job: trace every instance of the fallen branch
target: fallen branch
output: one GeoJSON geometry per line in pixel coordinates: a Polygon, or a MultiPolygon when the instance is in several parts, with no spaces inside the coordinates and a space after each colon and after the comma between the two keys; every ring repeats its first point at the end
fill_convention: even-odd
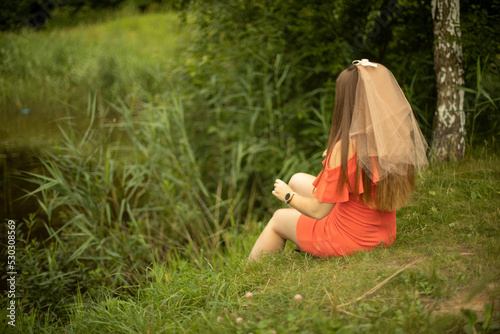
{"type": "MultiPolygon", "coordinates": [[[[334,305],[336,311],[351,315],[353,315],[353,314],[346,311],[341,308],[355,303],[363,299],[372,294],[378,290],[389,282],[396,276],[405,270],[419,262],[423,260],[423,257],[422,257],[406,265],[398,270],[393,274],[377,285],[356,299],[350,302],[346,303],[336,306],[334,305]]],[[[333,306],[333,301],[332,301],[330,296],[326,290],[324,291],[326,292],[333,306]]]]}
{"type": "Polygon", "coordinates": [[[336,313],[337,312],[343,313],[345,314],[356,317],[364,319],[366,319],[366,318],[352,313],[344,310],[342,309],[338,309],[337,305],[336,307],[336,302],[333,300],[331,296],[326,289],[325,287],[324,290],[332,305],[336,313]]]}

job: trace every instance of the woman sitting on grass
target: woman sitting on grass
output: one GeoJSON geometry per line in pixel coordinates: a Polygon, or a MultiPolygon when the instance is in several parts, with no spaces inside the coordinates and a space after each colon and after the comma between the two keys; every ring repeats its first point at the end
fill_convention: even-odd
{"type": "Polygon", "coordinates": [[[409,104],[392,73],[384,66],[364,60],[356,61],[339,75],[336,86],[335,105],[330,135],[322,171],[317,177],[303,173],[295,174],[288,184],[280,180],[275,181],[273,193],[278,199],[289,204],[291,208],[277,210],[256,242],[249,257],[249,261],[259,259],[263,253],[273,253],[283,249],[287,240],[294,242],[304,251],[318,257],[343,256],[362,250],[370,250],[380,245],[389,246],[394,242],[396,235],[396,210],[404,206],[414,189],[414,168],[424,168],[428,163],[426,156],[426,142],[416,122],[409,104]]]}

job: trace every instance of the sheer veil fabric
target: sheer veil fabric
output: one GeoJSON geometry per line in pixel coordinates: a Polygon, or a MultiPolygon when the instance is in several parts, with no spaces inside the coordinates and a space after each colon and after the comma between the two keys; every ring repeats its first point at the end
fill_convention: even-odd
{"type": "Polygon", "coordinates": [[[357,146],[357,153],[358,165],[363,168],[369,177],[374,181],[374,176],[380,180],[384,179],[389,174],[407,175],[409,165],[421,171],[429,164],[426,156],[427,144],[416,121],[409,103],[392,73],[381,64],[372,63],[365,59],[361,61],[354,61],[359,74],[352,120],[349,133],[350,138],[354,138],[357,146]],[[373,164],[373,157],[377,163],[373,164]]]}

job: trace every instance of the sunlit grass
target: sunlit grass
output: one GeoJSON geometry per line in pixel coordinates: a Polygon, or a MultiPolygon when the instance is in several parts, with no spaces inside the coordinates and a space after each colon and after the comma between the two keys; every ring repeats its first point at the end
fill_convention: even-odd
{"type": "Polygon", "coordinates": [[[67,328],[69,333],[78,333],[88,328],[96,332],[105,330],[120,331],[125,323],[128,332],[175,333],[248,333],[298,333],[302,332],[321,333],[340,330],[350,333],[452,333],[461,332],[470,319],[459,312],[460,308],[469,309],[468,314],[477,314],[476,330],[485,334],[499,324],[498,299],[500,295],[498,263],[500,250],[498,194],[499,179],[499,157],[488,154],[480,159],[434,167],[425,173],[418,183],[416,195],[408,207],[398,213],[398,237],[393,247],[358,253],[346,258],[318,259],[302,253],[295,253],[290,244],[283,253],[269,256],[245,268],[247,254],[265,223],[252,223],[243,233],[229,230],[225,232],[228,243],[227,252],[207,258],[193,254],[191,260],[185,261],[171,256],[163,263],[155,263],[133,298],[127,294],[87,304],[78,304],[67,328]],[[140,321],[132,324],[128,322],[131,314],[140,314],[140,321]],[[495,305],[492,311],[484,311],[483,305],[495,305]],[[293,299],[297,293],[303,297],[300,302],[293,299]],[[470,304],[470,298],[476,298],[480,303],[470,304]],[[246,298],[246,292],[253,292],[253,298],[246,298]]]}
{"type": "Polygon", "coordinates": [[[77,116],[75,109],[85,109],[87,92],[99,92],[101,105],[106,100],[112,100],[117,97],[129,102],[133,97],[138,101],[168,91],[174,87],[177,78],[174,74],[180,35],[177,13],[152,13],[143,15],[122,15],[111,21],[90,25],[50,29],[46,31],[35,32],[25,31],[19,34],[7,33],[0,35],[0,120],[5,126],[1,129],[2,140],[26,142],[52,136],[57,133],[53,120],[65,116],[77,116]]]}

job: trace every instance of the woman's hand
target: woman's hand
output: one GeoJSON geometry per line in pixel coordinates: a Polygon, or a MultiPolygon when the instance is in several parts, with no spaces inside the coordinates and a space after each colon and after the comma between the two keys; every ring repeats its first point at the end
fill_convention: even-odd
{"type": "Polygon", "coordinates": [[[274,184],[274,189],[271,193],[284,203],[285,201],[285,195],[293,191],[293,189],[289,186],[284,181],[277,179],[274,184]]]}

